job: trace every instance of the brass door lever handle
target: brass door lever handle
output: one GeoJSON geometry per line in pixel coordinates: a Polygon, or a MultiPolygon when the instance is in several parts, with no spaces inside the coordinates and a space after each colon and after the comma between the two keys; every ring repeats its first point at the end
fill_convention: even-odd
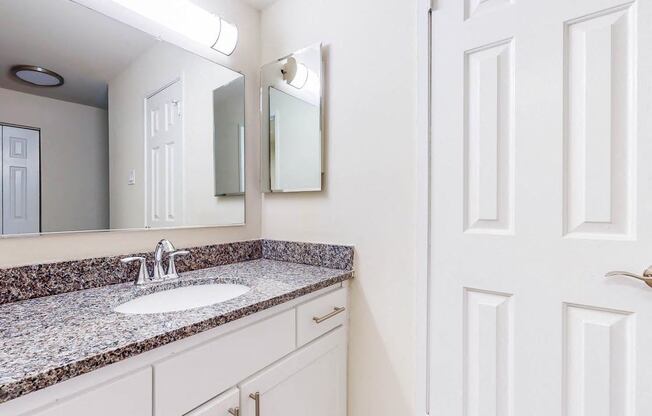
{"type": "Polygon", "coordinates": [[[644,271],[642,275],[639,275],[634,273],[623,271],[612,271],[605,274],[605,277],[630,277],[642,281],[652,288],[652,265],[644,271]]]}

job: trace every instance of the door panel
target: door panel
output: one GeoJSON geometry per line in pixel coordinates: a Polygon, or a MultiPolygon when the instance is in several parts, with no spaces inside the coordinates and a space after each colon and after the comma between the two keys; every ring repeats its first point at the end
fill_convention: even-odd
{"type": "Polygon", "coordinates": [[[565,324],[566,330],[564,346],[567,363],[564,382],[565,406],[566,416],[593,415],[634,415],[635,391],[632,381],[635,370],[632,366],[634,358],[634,318],[632,313],[612,310],[604,310],[578,305],[565,305],[565,324]]]}
{"type": "Polygon", "coordinates": [[[438,0],[433,14],[432,175],[430,362],[430,412],[437,416],[554,416],[640,416],[652,414],[652,395],[648,387],[652,374],[652,334],[646,329],[652,326],[652,290],[639,281],[603,277],[607,271],[622,269],[638,273],[652,263],[652,211],[649,188],[652,178],[652,123],[649,116],[652,99],[652,1],[585,0],[513,1],[438,0]]]}
{"type": "Polygon", "coordinates": [[[570,236],[591,238],[612,235],[631,238],[633,216],[631,200],[633,196],[632,177],[635,165],[632,140],[635,127],[633,92],[635,77],[634,56],[632,48],[634,21],[634,6],[629,5],[609,11],[584,17],[566,24],[565,46],[566,50],[566,95],[565,182],[565,232],[570,236]]]}
{"type": "Polygon", "coordinates": [[[2,170],[3,174],[2,185],[2,234],[40,233],[40,155],[39,132],[35,130],[5,126],[2,126],[2,170]]]}
{"type": "Polygon", "coordinates": [[[487,409],[496,409],[496,414],[509,414],[513,391],[513,376],[512,372],[513,346],[513,302],[510,295],[467,289],[465,293],[465,341],[464,350],[467,357],[465,372],[465,388],[467,392],[465,414],[469,416],[484,415],[487,409]]]}
{"type": "Polygon", "coordinates": [[[467,52],[465,58],[465,113],[465,223],[467,231],[497,233],[510,232],[513,221],[512,202],[513,190],[513,159],[512,155],[513,143],[513,75],[513,44],[511,39],[467,52]]]}
{"type": "Polygon", "coordinates": [[[146,225],[150,227],[170,227],[183,225],[183,142],[182,119],[182,86],[181,81],[177,81],[148,99],[146,108],[147,132],[148,175],[146,208],[147,207],[146,225]]]}

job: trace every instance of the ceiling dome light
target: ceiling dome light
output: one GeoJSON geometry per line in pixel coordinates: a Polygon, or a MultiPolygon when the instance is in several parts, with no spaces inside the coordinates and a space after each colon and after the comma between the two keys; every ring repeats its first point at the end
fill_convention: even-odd
{"type": "Polygon", "coordinates": [[[298,89],[303,88],[306,84],[308,80],[309,75],[309,71],[305,65],[298,62],[294,57],[288,58],[286,63],[283,67],[281,71],[283,75],[283,79],[290,85],[298,89]]]}
{"type": "Polygon", "coordinates": [[[230,55],[236,47],[238,36],[238,31],[236,26],[200,7],[187,0],[167,0],[163,1],[149,0],[113,0],[113,1],[186,37],[226,55],[230,55]]]}
{"type": "Polygon", "coordinates": [[[64,84],[64,78],[55,72],[48,69],[37,66],[29,65],[16,65],[11,68],[11,73],[20,80],[31,85],[42,87],[57,87],[64,84]]]}

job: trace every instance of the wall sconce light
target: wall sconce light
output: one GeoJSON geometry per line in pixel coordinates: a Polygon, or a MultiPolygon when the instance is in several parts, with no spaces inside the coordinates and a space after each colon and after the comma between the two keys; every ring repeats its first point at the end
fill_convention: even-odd
{"type": "Polygon", "coordinates": [[[197,42],[210,47],[225,55],[231,55],[236,47],[238,39],[238,30],[235,25],[186,0],[112,0],[115,2],[143,16],[167,27],[197,42]]]}
{"type": "Polygon", "coordinates": [[[283,75],[283,79],[290,85],[298,89],[303,88],[307,83],[309,76],[309,71],[305,65],[298,62],[294,57],[288,57],[286,63],[281,70],[281,72],[283,75]]]}

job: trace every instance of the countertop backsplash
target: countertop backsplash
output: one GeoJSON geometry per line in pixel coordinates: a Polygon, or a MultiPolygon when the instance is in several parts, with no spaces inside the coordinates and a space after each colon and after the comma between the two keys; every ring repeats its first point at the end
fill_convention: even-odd
{"type": "MultiPolygon", "coordinates": [[[[138,270],[138,264],[125,265],[120,262],[121,258],[132,256],[145,256],[150,270],[153,263],[153,252],[127,254],[119,256],[101,257],[70,261],[40,264],[0,269],[0,305],[23,300],[122,283],[134,280],[138,270]]],[[[267,259],[297,263],[343,270],[353,270],[354,251],[352,246],[294,242],[261,239],[188,248],[191,252],[190,256],[176,258],[178,272],[185,272],[259,259],[267,259]]]]}

